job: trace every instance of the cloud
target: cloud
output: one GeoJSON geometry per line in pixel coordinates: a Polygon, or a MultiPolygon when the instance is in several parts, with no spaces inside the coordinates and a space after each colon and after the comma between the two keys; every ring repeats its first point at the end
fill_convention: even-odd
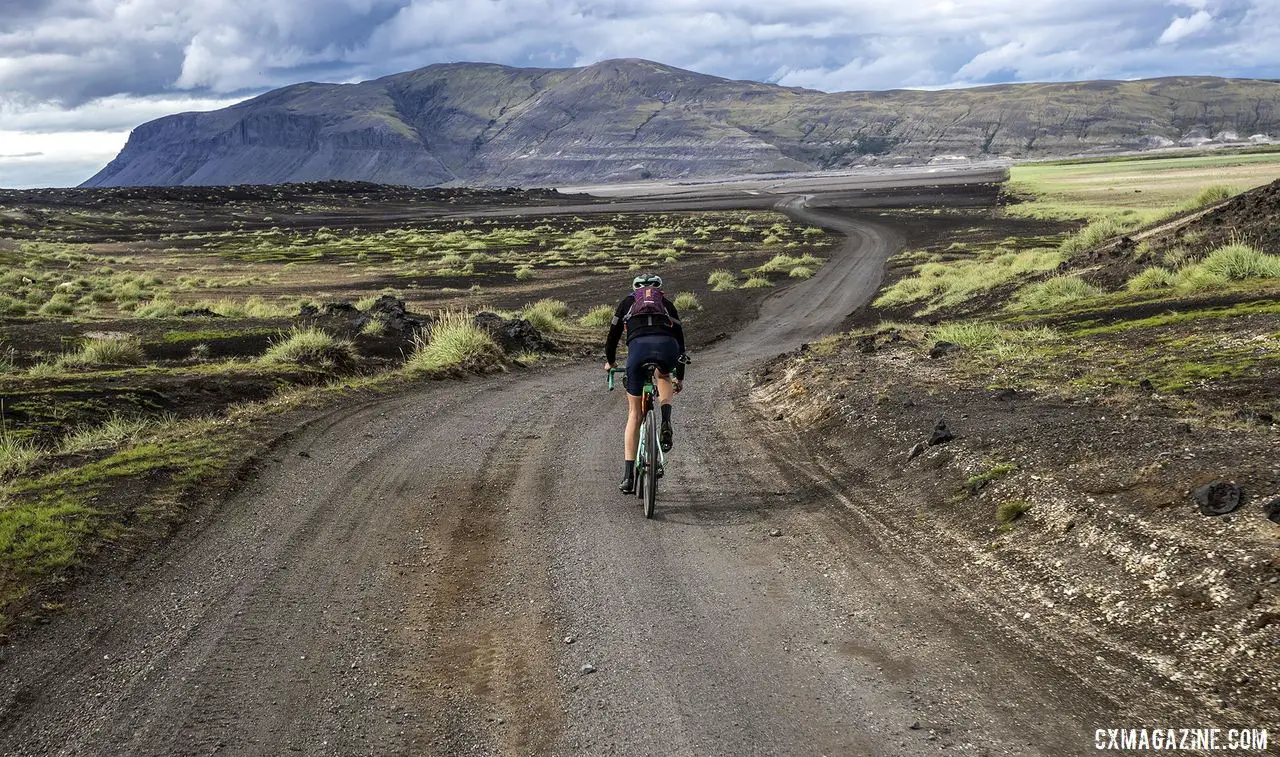
{"type": "Polygon", "coordinates": [[[1201,10],[1188,17],[1178,17],[1173,20],[1160,36],[1158,40],[1158,44],[1170,44],[1196,34],[1210,27],[1213,22],[1213,16],[1205,10],[1201,10]]]}
{"type": "Polygon", "coordinates": [[[124,145],[129,132],[73,131],[41,133],[37,134],[0,130],[0,148],[5,154],[0,154],[0,186],[22,188],[78,185],[112,159],[124,145]]]}
{"type": "Polygon", "coordinates": [[[298,81],[357,81],[437,63],[468,60],[541,67],[584,65],[610,57],[641,57],[724,77],[762,80],[826,90],[964,86],[1011,81],[1056,81],[1092,78],[1123,79],[1182,74],[1273,77],[1280,68],[1280,3],[1270,0],[1076,0],[1069,3],[1019,0],[939,0],[886,3],[881,0],[790,0],[785,3],[742,0],[202,0],[5,0],[0,22],[0,131],[49,133],[122,132],[142,121],[177,110],[206,109],[298,81]]]}

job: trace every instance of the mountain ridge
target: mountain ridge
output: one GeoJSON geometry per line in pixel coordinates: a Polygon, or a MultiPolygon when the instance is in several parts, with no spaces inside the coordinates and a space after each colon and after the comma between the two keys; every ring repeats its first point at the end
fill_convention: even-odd
{"type": "Polygon", "coordinates": [[[888,161],[925,161],[942,156],[1049,157],[1101,150],[1140,149],[1231,135],[1239,138],[1280,133],[1280,84],[1262,80],[1180,76],[1132,81],[1004,84],[953,90],[895,90],[834,93],[712,76],[641,59],[615,59],[575,68],[520,68],[491,63],[442,63],[349,85],[306,82],[285,86],[217,111],[174,114],[138,126],[119,155],[83,186],[274,183],[336,179],[412,185],[546,185],[649,178],[708,178],[727,175],[821,170],[888,161]]]}

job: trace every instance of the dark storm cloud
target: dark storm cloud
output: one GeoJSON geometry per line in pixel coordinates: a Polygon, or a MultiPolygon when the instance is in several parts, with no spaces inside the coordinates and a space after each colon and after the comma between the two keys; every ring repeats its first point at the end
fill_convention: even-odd
{"type": "Polygon", "coordinates": [[[127,132],[121,114],[155,117],[163,108],[211,107],[270,88],[304,80],[357,81],[446,61],[472,60],[534,66],[573,66],[615,57],[642,57],[721,76],[762,80],[827,90],[955,86],[1008,81],[1041,81],[1195,74],[1280,77],[1280,4],[1274,0],[948,0],[886,2],[882,0],[598,0],[0,0],[0,133],[47,133],[66,128],[127,132]]]}
{"type": "Polygon", "coordinates": [[[439,61],[483,60],[530,65],[575,65],[610,57],[645,57],[729,77],[767,79],[829,89],[937,86],[1011,79],[1125,78],[1178,71],[1229,74],[1267,69],[1280,62],[1272,37],[1280,11],[1271,0],[1167,0],[1046,2],[1007,0],[890,4],[869,0],[795,0],[784,4],[737,0],[617,0],[590,3],[537,0],[201,0],[120,0],[113,2],[6,0],[6,16],[0,27],[0,92],[73,105],[110,94],[150,95],[180,89],[204,94],[258,90],[320,75],[340,80],[382,75],[439,61]]]}

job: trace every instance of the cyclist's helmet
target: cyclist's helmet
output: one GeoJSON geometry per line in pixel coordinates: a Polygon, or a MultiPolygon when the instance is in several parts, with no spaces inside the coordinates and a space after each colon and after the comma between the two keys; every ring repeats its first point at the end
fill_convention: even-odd
{"type": "Polygon", "coordinates": [[[632,288],[635,290],[648,286],[656,287],[661,289],[663,284],[662,278],[655,274],[642,274],[635,277],[632,282],[632,288]]]}

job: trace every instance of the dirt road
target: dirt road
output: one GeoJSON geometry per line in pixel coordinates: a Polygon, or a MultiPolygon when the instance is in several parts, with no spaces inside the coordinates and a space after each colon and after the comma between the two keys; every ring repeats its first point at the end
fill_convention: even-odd
{"type": "Polygon", "coordinates": [[[883,261],[898,245],[898,232],[842,212],[806,210],[794,199],[789,212],[847,233],[849,241],[815,277],[767,299],[759,320],[714,350],[699,353],[677,411],[677,443],[655,521],[643,521],[634,499],[617,494],[622,395],[606,393],[597,365],[550,369],[422,387],[420,392],[330,414],[277,447],[251,485],[189,527],[165,551],[112,582],[76,591],[59,619],[9,650],[0,682],[0,753],[8,755],[561,754],[765,755],[1081,754],[1090,751],[1093,730],[1131,712],[1082,682],[1069,668],[1094,655],[1067,642],[1043,647],[994,604],[950,583],[918,548],[905,549],[856,512],[856,481],[835,485],[805,460],[793,460],[784,434],[765,430],[743,398],[751,365],[830,330],[876,289],[883,261]]]}

